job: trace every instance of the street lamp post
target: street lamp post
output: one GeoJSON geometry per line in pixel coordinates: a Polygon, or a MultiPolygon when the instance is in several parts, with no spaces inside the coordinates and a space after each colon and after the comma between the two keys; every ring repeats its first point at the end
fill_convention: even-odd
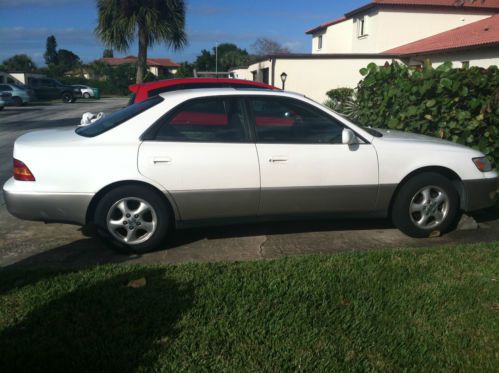
{"type": "Polygon", "coordinates": [[[216,78],[218,78],[218,43],[217,41],[215,49],[216,55],[216,78]]]}
{"type": "Polygon", "coordinates": [[[284,71],[280,76],[282,83],[282,89],[285,90],[285,84],[287,79],[287,75],[284,71]]]}

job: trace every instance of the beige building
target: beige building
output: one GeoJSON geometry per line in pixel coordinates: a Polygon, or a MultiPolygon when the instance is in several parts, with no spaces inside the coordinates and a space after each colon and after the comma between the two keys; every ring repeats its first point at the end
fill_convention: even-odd
{"type": "Polygon", "coordinates": [[[245,69],[236,69],[232,71],[235,77],[265,82],[282,87],[281,74],[286,73],[285,89],[303,93],[319,101],[324,101],[328,90],[341,87],[355,87],[361,79],[360,69],[372,62],[382,65],[395,59],[411,65],[420,65],[428,58],[436,65],[450,60],[457,65],[488,67],[499,63],[499,0],[487,0],[456,7],[456,0],[374,0],[364,6],[353,10],[342,17],[318,26],[306,32],[312,36],[312,53],[268,56],[245,69]]]}

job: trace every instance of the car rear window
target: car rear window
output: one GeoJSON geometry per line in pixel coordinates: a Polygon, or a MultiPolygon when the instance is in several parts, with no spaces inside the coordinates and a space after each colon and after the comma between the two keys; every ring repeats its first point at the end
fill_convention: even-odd
{"type": "Polygon", "coordinates": [[[82,136],[89,137],[95,137],[121,124],[138,115],[164,100],[160,96],[156,96],[141,102],[123,108],[111,114],[107,115],[95,122],[87,126],[77,128],[76,133],[82,136]]]}

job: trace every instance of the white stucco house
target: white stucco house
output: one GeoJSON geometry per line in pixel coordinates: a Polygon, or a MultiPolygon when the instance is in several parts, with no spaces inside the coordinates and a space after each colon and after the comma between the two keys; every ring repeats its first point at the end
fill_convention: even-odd
{"type": "Polygon", "coordinates": [[[428,58],[435,64],[451,61],[457,66],[465,65],[486,67],[499,64],[499,0],[478,0],[472,4],[456,5],[456,0],[373,0],[366,5],[351,11],[340,18],[315,27],[305,32],[312,37],[311,53],[267,56],[246,68],[240,68],[232,70],[234,77],[265,82],[281,87],[281,76],[284,72],[286,76],[285,89],[303,93],[319,101],[324,101],[328,90],[341,87],[355,87],[362,78],[359,70],[372,62],[382,65],[393,60],[397,60],[410,65],[420,65],[428,58]]]}

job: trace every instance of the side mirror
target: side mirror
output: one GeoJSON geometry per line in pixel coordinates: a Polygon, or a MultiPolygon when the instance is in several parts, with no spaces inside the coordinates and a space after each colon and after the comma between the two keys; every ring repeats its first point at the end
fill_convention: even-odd
{"type": "Polygon", "coordinates": [[[351,129],[345,128],[342,133],[342,143],[345,144],[349,145],[353,145],[358,143],[357,138],[355,134],[351,129]]]}

